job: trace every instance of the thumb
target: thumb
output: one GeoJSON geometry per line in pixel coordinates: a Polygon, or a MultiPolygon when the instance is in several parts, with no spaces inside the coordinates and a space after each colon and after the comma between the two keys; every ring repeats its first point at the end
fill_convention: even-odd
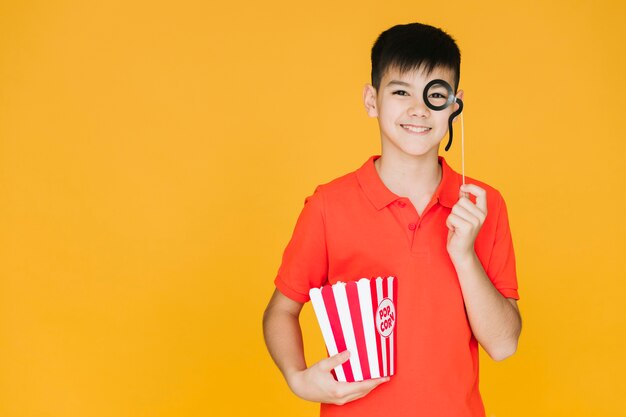
{"type": "Polygon", "coordinates": [[[338,366],[342,364],[348,360],[350,356],[350,351],[346,350],[342,352],[321,361],[320,366],[323,370],[328,372],[338,366]]]}
{"type": "Polygon", "coordinates": [[[455,227],[452,223],[451,218],[450,220],[451,214],[446,220],[446,225],[449,231],[450,232],[454,232],[455,228],[455,227]]]}

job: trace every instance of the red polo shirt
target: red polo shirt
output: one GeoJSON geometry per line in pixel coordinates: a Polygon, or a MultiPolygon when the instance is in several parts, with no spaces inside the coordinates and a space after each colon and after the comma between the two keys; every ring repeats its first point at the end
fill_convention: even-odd
{"type": "MultiPolygon", "coordinates": [[[[374,166],[376,157],[372,157],[358,170],[317,188],[314,194],[307,198],[285,253],[274,284],[287,297],[303,303],[309,300],[308,292],[310,288],[343,281],[390,275],[398,277],[397,326],[397,371],[389,382],[380,386],[364,398],[341,406],[322,404],[321,416],[464,417],[483,417],[485,413],[478,387],[478,343],[471,332],[457,275],[446,249],[448,231],[446,220],[458,198],[462,178],[439,156],[439,162],[442,167],[442,179],[430,202],[420,217],[409,199],[395,195],[383,184],[374,166]]],[[[503,296],[518,299],[514,254],[505,203],[499,192],[486,184],[466,177],[466,182],[479,185],[487,191],[488,215],[475,241],[475,250],[490,280],[503,296]]]]}

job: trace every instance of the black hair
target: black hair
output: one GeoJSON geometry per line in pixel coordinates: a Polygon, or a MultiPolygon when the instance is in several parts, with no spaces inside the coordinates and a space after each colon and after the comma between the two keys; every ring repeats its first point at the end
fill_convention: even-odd
{"type": "Polygon", "coordinates": [[[418,23],[411,23],[402,25],[396,25],[381,33],[372,48],[371,55],[372,68],[371,72],[372,84],[377,91],[379,89],[381,80],[388,68],[397,68],[401,73],[422,68],[429,74],[436,67],[443,67],[454,71],[454,90],[457,90],[460,77],[460,51],[454,39],[442,30],[429,25],[418,23]]]}

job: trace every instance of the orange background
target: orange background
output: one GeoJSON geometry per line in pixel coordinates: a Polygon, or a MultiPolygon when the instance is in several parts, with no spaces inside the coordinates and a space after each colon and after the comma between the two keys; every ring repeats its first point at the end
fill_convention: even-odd
{"type": "MultiPolygon", "coordinates": [[[[488,416],[626,416],[625,310],[621,299],[626,288],[624,194],[626,144],[624,126],[626,7],[618,1],[499,2],[320,1],[304,5],[291,2],[118,1],[88,2],[68,1],[7,1],[0,3],[0,415],[4,417],[197,416],[315,416],[318,406],[294,398],[271,361],[262,341],[261,315],[273,288],[272,281],[304,199],[317,185],[356,168],[379,147],[376,121],[367,117],[361,102],[361,88],[369,79],[369,50],[377,35],[392,24],[419,21],[443,27],[457,39],[463,54],[461,86],[465,91],[466,173],[499,188],[507,200],[517,255],[524,329],[517,355],[497,364],[481,353],[481,385],[488,416]]],[[[303,316],[308,361],[324,358],[324,347],[310,307],[303,316]]],[[[452,166],[460,169],[459,142],[446,157],[452,166]]]]}

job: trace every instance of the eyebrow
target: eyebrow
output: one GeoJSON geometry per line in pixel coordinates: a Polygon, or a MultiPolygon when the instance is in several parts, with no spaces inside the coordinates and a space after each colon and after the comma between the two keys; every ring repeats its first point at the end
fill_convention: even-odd
{"type": "Polygon", "coordinates": [[[394,85],[398,85],[406,87],[411,87],[411,85],[409,83],[397,80],[393,80],[389,82],[386,87],[388,87],[394,85]]]}

